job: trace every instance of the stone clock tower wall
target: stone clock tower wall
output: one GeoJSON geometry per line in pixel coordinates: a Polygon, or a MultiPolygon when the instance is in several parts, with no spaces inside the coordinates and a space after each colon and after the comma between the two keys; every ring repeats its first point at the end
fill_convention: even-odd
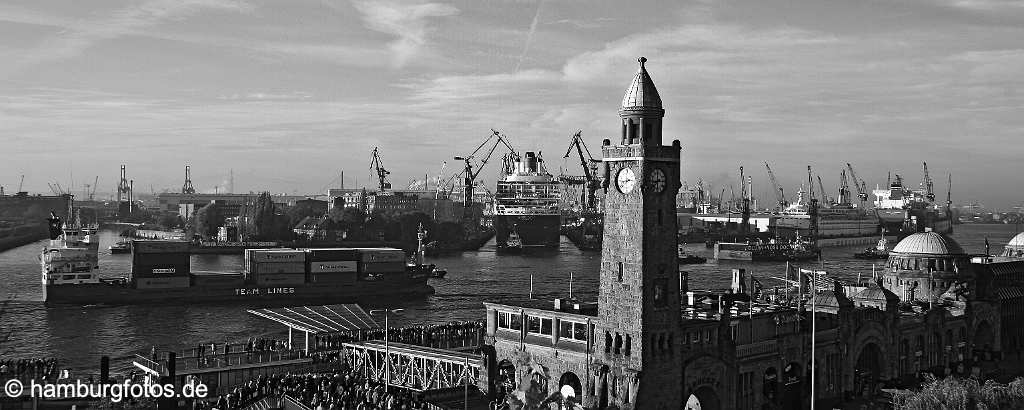
{"type": "Polygon", "coordinates": [[[627,393],[608,402],[623,408],[649,409],[678,408],[684,400],[681,394],[682,365],[679,348],[681,343],[679,277],[677,272],[675,196],[680,186],[680,144],[677,139],[669,146],[662,145],[662,118],[664,114],[660,97],[644,65],[646,59],[641,58],[639,71],[627,91],[620,111],[622,134],[616,145],[605,139],[602,149],[606,186],[604,230],[598,306],[598,324],[595,330],[595,358],[604,364],[614,384],[626,386],[627,393]]]}

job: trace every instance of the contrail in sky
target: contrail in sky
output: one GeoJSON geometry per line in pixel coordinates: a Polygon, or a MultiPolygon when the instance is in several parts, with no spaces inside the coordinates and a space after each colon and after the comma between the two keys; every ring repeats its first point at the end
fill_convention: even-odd
{"type": "Polygon", "coordinates": [[[537,10],[530,26],[524,46],[523,50],[518,60],[515,70],[518,72],[523,61],[525,57],[528,52],[534,36],[537,26],[542,6],[545,1],[541,0],[538,4],[537,10]]]}

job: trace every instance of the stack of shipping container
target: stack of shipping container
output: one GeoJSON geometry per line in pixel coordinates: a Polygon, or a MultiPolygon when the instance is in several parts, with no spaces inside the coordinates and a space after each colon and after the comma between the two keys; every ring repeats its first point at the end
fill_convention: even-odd
{"type": "Polygon", "coordinates": [[[320,284],[351,284],[355,282],[360,258],[359,250],[348,248],[330,248],[326,249],[306,249],[309,268],[309,282],[320,284]]]}
{"type": "Polygon", "coordinates": [[[362,279],[371,280],[381,278],[384,274],[401,272],[405,272],[405,254],[401,249],[391,248],[356,248],[360,257],[358,267],[358,273],[362,279]]]}
{"type": "Polygon", "coordinates": [[[245,254],[245,275],[247,280],[261,286],[283,286],[302,285],[306,279],[306,252],[302,250],[288,249],[246,249],[245,254]]]}
{"type": "Polygon", "coordinates": [[[180,241],[132,241],[132,278],[136,287],[141,289],[178,288],[188,287],[190,283],[190,262],[189,243],[180,241]]]}

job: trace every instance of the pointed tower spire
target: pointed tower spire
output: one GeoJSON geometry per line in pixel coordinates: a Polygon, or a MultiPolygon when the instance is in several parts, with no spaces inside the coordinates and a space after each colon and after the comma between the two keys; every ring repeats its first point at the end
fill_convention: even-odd
{"type": "Polygon", "coordinates": [[[662,118],[665,116],[661,98],[645,66],[647,61],[646,57],[640,57],[638,71],[632,82],[626,90],[619,113],[622,120],[622,145],[638,144],[649,145],[661,145],[662,118]]]}

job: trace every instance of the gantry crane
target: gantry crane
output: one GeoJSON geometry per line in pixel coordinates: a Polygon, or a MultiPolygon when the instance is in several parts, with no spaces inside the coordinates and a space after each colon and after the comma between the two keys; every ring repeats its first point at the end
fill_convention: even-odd
{"type": "Polygon", "coordinates": [[[585,198],[584,203],[586,212],[597,212],[596,195],[597,190],[601,188],[601,182],[597,175],[597,166],[601,161],[594,159],[581,136],[581,130],[578,130],[572,137],[570,144],[563,158],[569,158],[574,147],[579,157],[581,166],[584,170],[585,198]]]}
{"type": "Polygon", "coordinates": [[[777,201],[779,206],[780,211],[785,209],[788,204],[784,194],[784,189],[778,182],[768,163],[765,162],[766,169],[775,193],[777,197],[777,201]]]}
{"type": "Polygon", "coordinates": [[[191,179],[191,175],[190,166],[186,164],[185,169],[185,178],[181,193],[184,194],[195,194],[195,190],[191,179]]]}
{"type": "Polygon", "coordinates": [[[391,184],[387,181],[387,177],[390,173],[383,166],[380,156],[378,146],[373,148],[370,166],[370,170],[376,172],[378,181],[378,192],[382,193],[391,188],[391,184]]]}
{"type": "Polygon", "coordinates": [[[821,202],[820,202],[822,206],[826,206],[830,203],[824,187],[821,179],[820,175],[816,176],[817,180],[820,194],[821,198],[821,202]]]}
{"type": "Polygon", "coordinates": [[[505,136],[497,130],[491,129],[492,134],[487,137],[473,152],[466,156],[457,156],[453,159],[460,161],[464,161],[465,165],[464,169],[462,173],[464,181],[464,206],[468,209],[472,203],[474,191],[474,184],[480,172],[487,163],[499,145],[503,145],[509,150],[509,154],[505,157],[506,167],[508,166],[508,162],[519,159],[518,153],[514,149],[505,136]],[[477,157],[483,148],[489,144],[493,139],[493,144],[477,165],[475,170],[471,160],[477,157]]]}

